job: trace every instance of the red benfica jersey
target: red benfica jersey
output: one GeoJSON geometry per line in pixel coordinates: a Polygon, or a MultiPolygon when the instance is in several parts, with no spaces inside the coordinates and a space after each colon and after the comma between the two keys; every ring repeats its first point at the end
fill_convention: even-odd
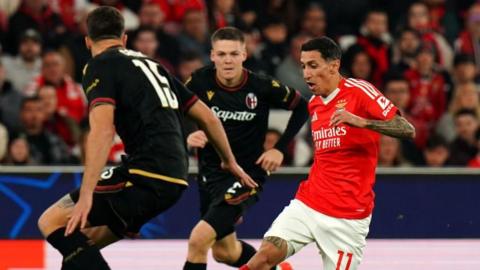
{"type": "Polygon", "coordinates": [[[309,109],[314,147],[314,161],[307,180],[301,183],[295,197],[312,208],[324,214],[338,218],[361,219],[367,217],[371,214],[374,204],[374,196],[373,187],[375,180],[375,173],[379,143],[379,133],[365,128],[358,128],[343,124],[336,127],[330,125],[330,118],[335,111],[344,109],[362,118],[374,120],[391,120],[397,112],[397,108],[371,84],[365,81],[356,79],[342,79],[337,88],[325,99],[320,96],[313,96],[309,103],[309,109]]]}

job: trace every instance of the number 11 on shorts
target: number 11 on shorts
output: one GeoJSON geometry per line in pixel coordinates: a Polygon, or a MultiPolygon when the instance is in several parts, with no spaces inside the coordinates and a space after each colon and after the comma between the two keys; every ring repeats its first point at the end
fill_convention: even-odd
{"type": "MultiPolygon", "coordinates": [[[[340,269],[340,267],[342,264],[342,262],[345,252],[341,250],[338,250],[338,254],[339,256],[336,267],[336,270],[342,270],[344,269],[340,269]]],[[[348,253],[345,255],[349,258],[348,259],[346,266],[344,270],[345,270],[349,270],[352,260],[353,255],[352,253],[348,253]]]]}

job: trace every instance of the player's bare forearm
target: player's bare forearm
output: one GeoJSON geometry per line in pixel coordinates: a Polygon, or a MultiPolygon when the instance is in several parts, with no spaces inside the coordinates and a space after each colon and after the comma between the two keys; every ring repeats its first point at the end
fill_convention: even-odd
{"type": "Polygon", "coordinates": [[[92,193],[99,179],[102,170],[106,164],[109,152],[110,151],[115,131],[113,123],[113,113],[114,107],[109,105],[104,105],[95,107],[90,113],[90,118],[89,120],[91,128],[87,138],[86,149],[85,169],[81,188],[81,192],[92,193]]]}
{"type": "Polygon", "coordinates": [[[198,125],[205,133],[208,138],[208,141],[213,145],[220,157],[222,161],[226,163],[234,161],[235,159],[230,147],[226,134],[220,121],[205,104],[201,101],[197,101],[190,109],[188,112],[189,116],[193,118],[198,125]]]}
{"type": "Polygon", "coordinates": [[[404,117],[397,115],[394,118],[388,121],[376,120],[366,120],[366,123],[365,127],[369,129],[373,130],[385,135],[398,138],[415,138],[415,129],[412,124],[407,121],[404,117]]]}

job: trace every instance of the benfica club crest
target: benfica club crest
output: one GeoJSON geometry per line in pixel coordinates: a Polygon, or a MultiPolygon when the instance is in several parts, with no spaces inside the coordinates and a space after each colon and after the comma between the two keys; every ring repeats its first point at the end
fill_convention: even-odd
{"type": "Polygon", "coordinates": [[[247,108],[252,109],[252,110],[256,108],[258,104],[258,100],[256,95],[253,93],[248,93],[245,100],[247,108]]]}

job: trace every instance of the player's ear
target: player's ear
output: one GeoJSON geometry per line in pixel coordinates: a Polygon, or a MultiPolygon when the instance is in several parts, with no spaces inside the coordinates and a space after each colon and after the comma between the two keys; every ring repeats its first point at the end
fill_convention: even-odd
{"type": "Polygon", "coordinates": [[[124,33],[125,34],[122,34],[121,38],[123,46],[126,47],[127,42],[128,38],[128,35],[124,33]]]}
{"type": "Polygon", "coordinates": [[[334,74],[339,71],[340,65],[340,60],[333,60],[332,62],[331,60],[329,66],[330,70],[329,70],[331,74],[334,74]]]}
{"type": "Polygon", "coordinates": [[[90,50],[91,50],[92,44],[92,40],[87,36],[85,36],[85,44],[87,49],[90,50]]]}
{"type": "Polygon", "coordinates": [[[214,57],[215,59],[214,54],[214,53],[213,49],[211,49],[210,54],[210,59],[213,63],[214,61],[214,57]]]}

